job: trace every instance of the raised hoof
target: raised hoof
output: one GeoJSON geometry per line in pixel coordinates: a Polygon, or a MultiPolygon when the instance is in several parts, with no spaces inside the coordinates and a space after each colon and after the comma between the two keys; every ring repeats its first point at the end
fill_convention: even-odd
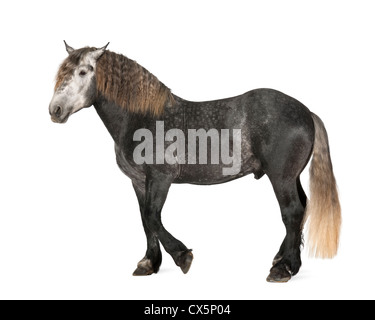
{"type": "Polygon", "coordinates": [[[291,278],[292,277],[290,273],[291,272],[288,272],[284,266],[279,266],[277,267],[273,267],[271,270],[269,275],[266,280],[269,282],[276,283],[284,283],[288,282],[291,278]]]}
{"type": "Polygon", "coordinates": [[[177,263],[176,263],[181,269],[184,274],[188,273],[188,272],[190,269],[193,259],[192,249],[182,252],[180,252],[177,259],[177,263]]]}
{"type": "Polygon", "coordinates": [[[150,275],[154,273],[151,262],[149,259],[143,259],[138,263],[137,268],[133,273],[133,276],[146,276],[150,275]]]}

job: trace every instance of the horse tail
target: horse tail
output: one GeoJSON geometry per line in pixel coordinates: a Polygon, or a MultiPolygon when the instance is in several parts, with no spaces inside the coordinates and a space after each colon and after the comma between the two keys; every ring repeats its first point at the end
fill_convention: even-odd
{"type": "Polygon", "coordinates": [[[329,148],[328,137],[325,127],[321,119],[316,115],[311,113],[315,128],[315,138],[310,169],[310,200],[307,205],[306,216],[308,220],[308,240],[310,256],[322,258],[332,258],[337,254],[339,242],[341,223],[341,211],[336,182],[333,171],[329,148]]]}

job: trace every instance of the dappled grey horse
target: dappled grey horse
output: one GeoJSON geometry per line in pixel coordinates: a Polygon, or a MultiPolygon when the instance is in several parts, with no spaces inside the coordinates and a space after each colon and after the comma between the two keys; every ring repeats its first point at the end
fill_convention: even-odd
{"type": "Polygon", "coordinates": [[[205,185],[223,183],[252,173],[258,180],[265,174],[269,178],[280,206],[282,218],[286,228],[286,236],[275,258],[267,281],[286,282],[299,271],[301,265],[300,250],[304,225],[308,223],[310,252],[317,257],[330,258],[336,255],[339,241],[341,214],[335,179],[333,173],[326,130],[321,120],[298,101],[280,92],[269,89],[257,89],[236,97],[208,102],[191,102],[176,96],[152,74],[134,61],[124,56],[106,50],[107,46],[100,48],[87,47],[76,50],[65,43],[69,55],[61,65],[57,75],[54,95],[49,107],[52,122],[65,123],[71,114],[93,105],[114,140],[116,157],[119,167],[132,181],[139,203],[143,225],[147,239],[147,251],[133,275],[148,275],[158,272],[162,259],[159,241],[183,272],[187,274],[193,259],[192,251],[165,229],[161,221],[161,211],[172,183],[187,183],[205,185]],[[309,202],[300,183],[300,175],[311,158],[310,177],[311,196],[309,202]]]}

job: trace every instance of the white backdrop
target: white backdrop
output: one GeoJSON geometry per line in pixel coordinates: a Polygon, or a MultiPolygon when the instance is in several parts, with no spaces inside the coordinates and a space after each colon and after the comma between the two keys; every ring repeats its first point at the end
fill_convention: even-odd
{"type": "MultiPolygon", "coordinates": [[[[375,44],[375,5],[369,1],[99,1],[17,1],[1,3],[1,76],[0,137],[1,141],[0,192],[0,299],[217,299],[374,298],[374,251],[373,167],[375,44]],[[147,277],[131,277],[137,262],[143,257],[146,247],[137,201],[130,182],[117,168],[112,140],[93,108],[76,113],[65,125],[52,124],[49,117],[48,105],[53,93],[54,78],[59,65],[66,55],[62,40],[77,48],[88,45],[100,47],[111,41],[109,49],[134,59],[153,73],[179,96],[191,100],[205,100],[229,97],[260,87],[275,88],[298,99],[324,120],[329,135],[334,168],[340,191],[343,213],[342,239],[338,257],[333,260],[310,260],[304,250],[302,270],[287,285],[270,284],[265,281],[272,261],[285,234],[277,202],[267,177],[256,182],[251,176],[226,184],[208,187],[176,185],[172,187],[163,211],[163,220],[167,229],[194,251],[195,260],[189,273],[184,276],[165,252],[160,273],[147,277]]],[[[303,177],[304,186],[309,185],[306,171],[303,177]]]]}

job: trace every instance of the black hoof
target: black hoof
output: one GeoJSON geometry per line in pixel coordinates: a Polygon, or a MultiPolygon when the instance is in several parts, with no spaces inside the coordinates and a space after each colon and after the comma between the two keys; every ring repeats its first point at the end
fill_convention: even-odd
{"type": "Polygon", "coordinates": [[[188,273],[188,272],[190,269],[193,259],[192,249],[186,251],[180,252],[177,254],[177,258],[175,260],[176,263],[181,269],[184,274],[188,273]]]}
{"type": "Polygon", "coordinates": [[[138,263],[137,268],[133,273],[133,276],[147,276],[153,274],[154,272],[151,261],[148,259],[144,258],[138,263]]]}
{"type": "Polygon", "coordinates": [[[150,275],[154,273],[153,270],[149,270],[142,268],[137,267],[137,269],[133,272],[133,276],[146,276],[150,275]]]}
{"type": "Polygon", "coordinates": [[[288,282],[291,278],[292,277],[290,273],[284,265],[277,265],[279,266],[274,266],[271,270],[269,275],[266,280],[269,282],[278,283],[284,283],[288,282]]]}

